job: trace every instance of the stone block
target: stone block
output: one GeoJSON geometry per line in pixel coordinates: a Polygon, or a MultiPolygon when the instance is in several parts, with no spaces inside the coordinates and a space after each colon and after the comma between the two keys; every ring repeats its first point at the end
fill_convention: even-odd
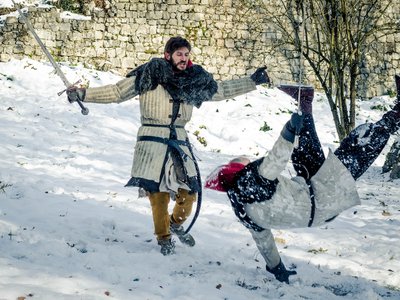
{"type": "Polygon", "coordinates": [[[0,61],[5,62],[7,62],[11,60],[12,56],[6,53],[0,53],[0,61]]]}
{"type": "Polygon", "coordinates": [[[97,31],[105,31],[105,25],[100,23],[95,23],[94,26],[94,30],[97,31]]]}
{"type": "Polygon", "coordinates": [[[107,58],[113,58],[117,57],[116,50],[117,49],[110,48],[106,48],[106,52],[107,58]]]}
{"type": "Polygon", "coordinates": [[[235,64],[235,58],[231,56],[228,56],[226,59],[225,65],[228,66],[234,66],[235,64]]]}
{"type": "Polygon", "coordinates": [[[126,56],[126,51],[122,48],[120,47],[115,49],[116,53],[116,57],[117,56],[122,58],[126,56]]]}
{"type": "Polygon", "coordinates": [[[11,25],[19,23],[18,22],[18,18],[14,16],[8,16],[5,20],[5,24],[7,25],[11,25]]]}
{"type": "Polygon", "coordinates": [[[225,46],[228,48],[234,48],[235,44],[233,39],[225,39],[225,46]]]}
{"type": "Polygon", "coordinates": [[[136,66],[135,59],[131,57],[130,57],[126,57],[122,59],[122,64],[123,68],[128,69],[136,68],[134,67],[136,66]]]}
{"type": "Polygon", "coordinates": [[[119,41],[126,43],[124,42],[129,42],[130,38],[128,36],[122,35],[118,35],[117,40],[118,38],[118,42],[119,41]]]}
{"type": "Polygon", "coordinates": [[[142,53],[138,53],[137,55],[138,59],[144,61],[148,61],[151,57],[151,55],[150,54],[142,53]]]}
{"type": "Polygon", "coordinates": [[[95,53],[91,54],[91,57],[104,57],[106,56],[106,52],[104,48],[94,48],[93,51],[95,53]]]}
{"type": "Polygon", "coordinates": [[[217,41],[217,45],[220,49],[221,48],[225,46],[225,40],[223,39],[218,39],[217,41]]]}

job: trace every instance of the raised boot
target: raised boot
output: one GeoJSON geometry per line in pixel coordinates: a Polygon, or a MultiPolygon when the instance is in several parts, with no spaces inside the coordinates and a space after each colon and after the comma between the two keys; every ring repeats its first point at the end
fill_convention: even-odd
{"type": "Polygon", "coordinates": [[[170,229],[171,233],[176,235],[180,241],[181,242],[186,245],[190,247],[192,247],[195,245],[195,241],[193,237],[193,236],[188,233],[185,234],[185,230],[183,226],[178,224],[174,222],[172,218],[171,217],[170,224],[170,229]]]}
{"type": "Polygon", "coordinates": [[[195,241],[193,237],[189,233],[185,234],[185,230],[182,225],[187,219],[191,213],[193,204],[196,200],[196,194],[195,194],[183,189],[178,189],[178,193],[176,193],[175,198],[175,204],[173,212],[170,216],[169,225],[170,223],[170,229],[169,227],[171,233],[176,235],[181,242],[186,245],[192,247],[195,245],[195,241]]]}
{"type": "Polygon", "coordinates": [[[281,85],[277,87],[297,101],[298,99],[299,101],[299,90],[300,92],[300,107],[301,111],[305,114],[311,114],[312,112],[312,103],[314,96],[314,89],[312,86],[296,85],[281,85]]]}
{"type": "Polygon", "coordinates": [[[378,122],[378,124],[382,124],[382,121],[384,126],[388,128],[390,133],[393,134],[399,130],[400,128],[400,101],[397,100],[395,106],[389,111],[383,115],[381,121],[378,122]]]}
{"type": "Polygon", "coordinates": [[[391,134],[392,134],[398,131],[400,127],[400,77],[399,75],[395,75],[395,80],[397,92],[397,98],[395,102],[395,106],[392,109],[392,110],[384,114],[382,118],[385,122],[385,124],[389,129],[391,134]]]}

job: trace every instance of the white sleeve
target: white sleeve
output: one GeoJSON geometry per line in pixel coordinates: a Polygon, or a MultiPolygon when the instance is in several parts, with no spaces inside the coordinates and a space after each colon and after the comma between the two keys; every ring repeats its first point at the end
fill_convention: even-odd
{"type": "Polygon", "coordinates": [[[130,99],[139,94],[135,89],[135,77],[130,77],[121,80],[115,84],[112,84],[99,87],[89,88],[86,91],[84,102],[101,103],[119,103],[130,99]]]}
{"type": "Polygon", "coordinates": [[[286,140],[280,135],[278,139],[275,143],[272,149],[268,152],[263,161],[260,165],[258,169],[260,175],[265,178],[269,180],[275,180],[285,168],[291,156],[293,149],[293,143],[286,140]]]}
{"type": "Polygon", "coordinates": [[[216,82],[218,83],[218,88],[217,92],[213,97],[211,101],[219,101],[227,99],[231,99],[237,96],[256,90],[256,86],[253,80],[250,79],[250,77],[244,77],[242,78],[216,82]]]}

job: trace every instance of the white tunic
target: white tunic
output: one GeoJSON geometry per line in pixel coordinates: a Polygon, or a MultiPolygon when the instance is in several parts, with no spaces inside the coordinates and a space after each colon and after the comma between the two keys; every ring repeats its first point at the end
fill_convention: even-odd
{"type": "MultiPolygon", "coordinates": [[[[260,252],[264,258],[268,267],[273,268],[279,263],[280,258],[271,229],[300,228],[307,227],[311,213],[311,202],[309,188],[303,177],[298,177],[289,178],[279,175],[284,169],[292,154],[293,144],[280,137],[260,165],[258,170],[260,175],[270,180],[279,179],[276,191],[270,200],[245,204],[246,212],[253,222],[266,229],[260,232],[249,229],[260,252]]],[[[329,155],[315,176],[311,177],[311,183],[315,197],[315,214],[312,226],[320,226],[327,220],[336,216],[345,210],[360,203],[355,181],[347,169],[330,150],[329,155]]]]}

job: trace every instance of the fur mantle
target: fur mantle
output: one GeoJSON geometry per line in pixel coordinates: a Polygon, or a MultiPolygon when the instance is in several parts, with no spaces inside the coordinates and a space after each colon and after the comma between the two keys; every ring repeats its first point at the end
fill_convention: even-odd
{"type": "Polygon", "coordinates": [[[174,100],[178,100],[188,104],[200,107],[202,102],[211,100],[214,94],[217,92],[218,86],[212,75],[206,71],[199,65],[194,65],[179,73],[174,73],[171,64],[163,58],[153,58],[147,63],[140,66],[128,73],[127,77],[136,76],[135,83],[135,90],[142,94],[150,90],[154,90],[159,84],[165,88],[174,100]]]}

